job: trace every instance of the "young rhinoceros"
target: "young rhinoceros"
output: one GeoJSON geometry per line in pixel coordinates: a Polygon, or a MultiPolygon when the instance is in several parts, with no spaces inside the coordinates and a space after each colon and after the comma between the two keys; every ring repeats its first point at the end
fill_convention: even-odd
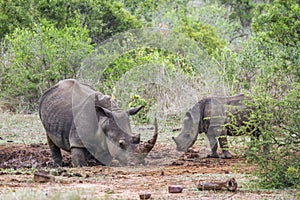
{"type": "Polygon", "coordinates": [[[142,107],[131,109],[127,111],[120,110],[110,96],[101,93],[96,91],[89,86],[81,83],[73,79],[67,79],[61,81],[46,91],[40,99],[39,112],[40,117],[47,134],[47,138],[55,166],[62,166],[62,158],[61,149],[70,152],[73,166],[86,166],[91,155],[104,165],[109,165],[113,159],[117,159],[122,165],[144,163],[144,159],[153,147],[157,139],[157,123],[155,119],[155,132],[152,139],[144,143],[140,143],[140,137],[132,135],[130,126],[129,115],[135,115],[142,107]]]}
{"type": "MultiPolygon", "coordinates": [[[[249,111],[243,103],[246,97],[242,93],[241,95],[222,97],[211,97],[203,98],[188,111],[183,121],[183,127],[181,133],[176,137],[171,138],[175,141],[178,151],[187,151],[195,142],[199,133],[205,133],[209,141],[211,149],[211,154],[207,157],[220,158],[217,152],[218,142],[219,142],[222,152],[221,158],[231,158],[232,156],[228,149],[228,144],[226,136],[235,136],[241,134],[236,132],[234,127],[239,127],[245,125],[248,121],[249,116],[249,111]]],[[[246,131],[250,133],[257,138],[260,134],[258,128],[253,127],[249,127],[246,131]]]]}

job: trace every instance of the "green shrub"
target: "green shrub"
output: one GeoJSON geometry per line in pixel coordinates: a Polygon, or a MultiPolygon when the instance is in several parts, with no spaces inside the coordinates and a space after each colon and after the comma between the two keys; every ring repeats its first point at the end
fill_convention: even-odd
{"type": "Polygon", "coordinates": [[[259,96],[253,97],[254,102],[251,106],[255,107],[254,111],[251,115],[251,122],[258,124],[259,129],[261,132],[261,140],[255,141],[251,141],[249,145],[253,146],[247,158],[257,166],[259,170],[255,172],[259,178],[259,183],[262,188],[299,188],[300,182],[300,158],[299,154],[300,150],[300,128],[299,124],[300,116],[300,107],[299,98],[300,84],[293,84],[294,89],[287,91],[287,94],[281,98],[277,98],[260,89],[256,91],[259,96]]]}
{"type": "Polygon", "coordinates": [[[151,118],[148,117],[147,114],[149,111],[151,107],[153,102],[149,101],[146,100],[142,98],[138,95],[131,95],[130,101],[128,105],[129,108],[134,108],[138,107],[143,106],[143,109],[137,113],[138,114],[134,116],[134,120],[139,123],[150,123],[151,118]]]}
{"type": "MultiPolygon", "coordinates": [[[[273,189],[294,188],[299,189],[300,181],[300,128],[299,124],[300,118],[300,102],[299,63],[300,59],[299,54],[299,35],[297,31],[299,28],[299,21],[296,16],[300,14],[299,6],[296,0],[288,1],[276,0],[265,7],[262,15],[257,16],[253,21],[253,26],[255,33],[250,39],[241,54],[230,57],[229,61],[236,66],[232,71],[230,67],[225,70],[228,74],[227,77],[233,77],[240,85],[247,85],[248,93],[252,97],[252,101],[248,102],[253,110],[250,116],[250,121],[247,125],[258,127],[261,133],[260,140],[256,141],[250,141],[249,146],[252,146],[250,153],[247,158],[253,165],[257,166],[257,171],[255,172],[259,179],[257,180],[260,187],[273,189]],[[235,78],[233,73],[237,73],[237,78],[235,78]]],[[[241,127],[241,131],[245,131],[246,127],[241,127]]]]}
{"type": "Polygon", "coordinates": [[[142,22],[128,12],[120,1],[112,0],[114,1],[93,0],[89,1],[79,0],[72,0],[68,1],[62,0],[51,1],[45,0],[16,0],[12,1],[0,0],[0,20],[1,24],[0,35],[0,40],[4,39],[6,35],[12,34],[16,28],[23,29],[28,28],[34,30],[34,24],[39,23],[40,20],[46,20],[52,24],[58,29],[62,29],[65,27],[74,27],[78,24],[78,27],[86,27],[89,35],[93,43],[99,44],[113,35],[130,29],[137,28],[142,26],[142,22]],[[80,15],[80,23],[74,25],[74,19],[78,18],[80,15]]]}
{"type": "Polygon", "coordinates": [[[2,44],[1,71],[0,87],[2,91],[1,98],[8,99],[14,99],[17,105],[28,109],[32,109],[36,108],[39,96],[50,86],[62,79],[69,78],[75,78],[81,62],[89,54],[93,47],[89,38],[87,29],[78,26],[70,27],[66,27],[60,30],[54,27],[54,25],[43,20],[40,24],[35,24],[34,28],[30,29],[16,29],[13,34],[6,37],[5,43],[2,44]]]}
{"type": "Polygon", "coordinates": [[[113,93],[113,90],[116,83],[121,79],[123,75],[131,69],[135,67],[150,63],[154,65],[159,63],[167,66],[170,70],[174,70],[178,67],[185,73],[192,73],[192,68],[188,64],[186,60],[181,56],[174,53],[165,51],[155,48],[141,48],[128,52],[127,52],[118,58],[112,63],[107,67],[106,67],[102,73],[102,82],[103,88],[99,88],[103,92],[108,94],[113,93]]]}
{"type": "Polygon", "coordinates": [[[187,24],[183,29],[186,34],[190,37],[196,40],[199,44],[201,46],[210,54],[212,55],[216,50],[216,49],[220,49],[224,47],[225,43],[220,37],[217,33],[215,28],[211,25],[202,23],[198,23],[194,22],[191,24],[187,24]]]}

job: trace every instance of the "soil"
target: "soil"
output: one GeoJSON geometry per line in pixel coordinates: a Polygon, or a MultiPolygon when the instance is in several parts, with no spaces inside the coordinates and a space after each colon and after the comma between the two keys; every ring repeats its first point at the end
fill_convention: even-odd
{"type": "Polygon", "coordinates": [[[151,199],[249,199],[272,198],[282,194],[263,192],[265,193],[254,192],[246,189],[245,184],[246,180],[245,175],[255,170],[255,167],[251,166],[242,158],[234,156],[232,159],[222,159],[206,158],[207,149],[202,149],[199,151],[191,150],[186,153],[181,153],[176,151],[173,145],[163,144],[156,144],[154,148],[148,155],[146,159],[146,165],[125,167],[111,166],[96,166],[92,162],[90,167],[74,168],[71,167],[71,161],[69,153],[63,151],[64,162],[65,166],[61,168],[54,168],[48,146],[45,144],[34,144],[28,145],[16,144],[0,145],[0,196],[8,191],[16,191],[21,189],[28,188],[44,191],[43,193],[48,195],[54,194],[58,191],[80,190],[80,196],[85,196],[83,199],[107,198],[112,199],[116,198],[121,199],[139,199],[140,194],[151,193],[151,199]],[[217,191],[199,191],[196,186],[201,181],[225,181],[231,178],[235,178],[238,183],[238,191],[233,193],[225,190],[217,191]],[[32,171],[40,172],[51,178],[49,182],[43,183],[38,182],[32,171]],[[178,185],[183,187],[182,193],[169,193],[167,187],[171,185],[178,185]]]}
{"type": "MultiPolygon", "coordinates": [[[[252,170],[251,167],[246,165],[244,159],[242,158],[235,157],[231,159],[220,159],[206,158],[206,152],[201,152],[191,149],[186,153],[177,152],[171,145],[156,144],[155,148],[149,153],[146,159],[146,166],[150,167],[167,166],[176,167],[178,170],[183,168],[187,171],[187,167],[193,169],[193,167],[197,168],[197,173],[246,173],[252,170]],[[243,167],[236,168],[236,164],[243,165],[243,167]]],[[[16,144],[10,145],[0,146],[0,168],[6,169],[37,168],[54,168],[49,148],[47,144],[33,144],[29,145],[16,144]]],[[[63,151],[64,167],[71,167],[71,158],[69,153],[63,151]]],[[[89,162],[90,166],[97,166],[93,162],[89,162]]],[[[116,167],[117,163],[112,165],[116,167]]]]}

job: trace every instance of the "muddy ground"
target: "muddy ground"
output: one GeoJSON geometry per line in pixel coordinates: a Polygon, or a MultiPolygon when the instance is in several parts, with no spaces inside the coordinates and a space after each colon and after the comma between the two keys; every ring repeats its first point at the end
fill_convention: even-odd
{"type": "MultiPolygon", "coordinates": [[[[208,144],[203,135],[199,136],[197,141],[193,148],[196,153],[185,154],[176,151],[175,145],[170,137],[179,133],[171,131],[180,126],[176,124],[168,126],[159,122],[159,135],[157,143],[146,159],[146,165],[123,167],[118,167],[116,163],[112,166],[94,166],[79,168],[72,168],[69,153],[63,152],[65,166],[61,168],[54,168],[43,127],[37,114],[28,115],[4,113],[0,113],[0,200],[9,200],[16,199],[21,200],[50,199],[54,200],[71,199],[139,199],[139,194],[150,193],[152,199],[272,199],[296,199],[300,196],[299,192],[290,190],[275,190],[269,191],[257,189],[251,185],[251,181],[256,179],[251,173],[255,171],[256,167],[246,163],[245,159],[235,156],[229,160],[205,158],[208,152],[208,144]],[[231,178],[235,178],[238,185],[237,192],[230,192],[225,189],[221,191],[198,191],[197,186],[200,181],[225,181],[231,178]],[[169,193],[167,188],[171,185],[181,185],[183,189],[182,193],[177,194],[169,193]],[[34,179],[36,171],[45,175],[50,179],[42,183],[40,179],[34,179]]],[[[153,125],[143,127],[133,125],[133,133],[141,132],[142,140],[145,141],[152,137],[153,125]]],[[[232,154],[235,146],[239,151],[246,146],[239,141],[231,144],[232,154]]]]}
{"type": "Polygon", "coordinates": [[[72,168],[70,164],[70,155],[65,152],[64,157],[65,168],[54,168],[50,154],[49,147],[45,144],[33,144],[29,145],[21,144],[8,144],[0,146],[0,198],[9,199],[12,197],[18,197],[15,199],[49,199],[140,199],[139,195],[145,193],[151,193],[151,199],[263,199],[287,199],[297,199],[295,191],[278,192],[256,191],[249,189],[248,183],[251,178],[249,174],[255,170],[255,167],[247,164],[245,160],[236,156],[232,159],[220,159],[204,158],[208,152],[206,148],[201,150],[183,154],[176,151],[173,145],[165,144],[157,144],[147,157],[145,166],[120,167],[94,166],[79,168],[72,168]],[[230,178],[235,178],[238,183],[238,190],[235,192],[230,192],[225,189],[221,191],[199,191],[197,188],[199,181],[225,181],[230,178]],[[33,180],[34,172],[41,172],[52,178],[44,183],[40,183],[33,180]],[[184,187],[182,193],[174,194],[168,192],[168,185],[180,185],[184,187]]]}

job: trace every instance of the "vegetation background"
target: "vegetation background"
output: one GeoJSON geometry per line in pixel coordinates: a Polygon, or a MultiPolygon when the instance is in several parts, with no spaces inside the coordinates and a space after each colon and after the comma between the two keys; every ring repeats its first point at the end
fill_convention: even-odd
{"type": "MultiPolygon", "coordinates": [[[[125,85],[121,81],[125,74],[130,74],[135,66],[140,66],[130,77],[132,81],[139,71],[151,71],[154,64],[162,68],[157,73],[167,70],[173,73],[167,78],[174,79],[170,86],[142,84],[135,90],[129,92],[130,96],[124,106],[146,105],[145,113],[137,119],[142,123],[150,122],[146,114],[156,102],[162,102],[162,108],[169,114],[176,111],[177,93],[171,92],[173,87],[184,84],[190,85],[187,91],[199,91],[197,97],[212,94],[198,90],[210,84],[205,75],[211,68],[221,79],[225,95],[244,93],[252,97],[253,101],[248,103],[254,108],[248,126],[258,126],[262,133],[262,140],[252,142],[252,148],[248,155],[249,161],[258,165],[259,186],[266,188],[299,188],[300,184],[300,58],[299,48],[300,20],[300,0],[189,0],[147,0],[143,1],[131,0],[127,1],[119,0],[66,0],[0,0],[0,102],[1,110],[6,111],[31,113],[37,111],[39,96],[48,88],[60,80],[67,78],[78,78],[80,70],[84,61],[99,52],[99,47],[111,38],[123,33],[133,30],[157,29],[171,32],[173,37],[187,38],[202,49],[198,58],[204,62],[200,64],[191,62],[181,51],[174,52],[151,46],[140,47],[121,54],[95,75],[99,77],[100,91],[121,99],[118,89],[125,85]],[[178,72],[188,77],[182,82],[176,79],[178,72]],[[269,146],[267,153],[262,149],[269,146]]],[[[248,127],[236,127],[242,132],[248,127]]]]}

